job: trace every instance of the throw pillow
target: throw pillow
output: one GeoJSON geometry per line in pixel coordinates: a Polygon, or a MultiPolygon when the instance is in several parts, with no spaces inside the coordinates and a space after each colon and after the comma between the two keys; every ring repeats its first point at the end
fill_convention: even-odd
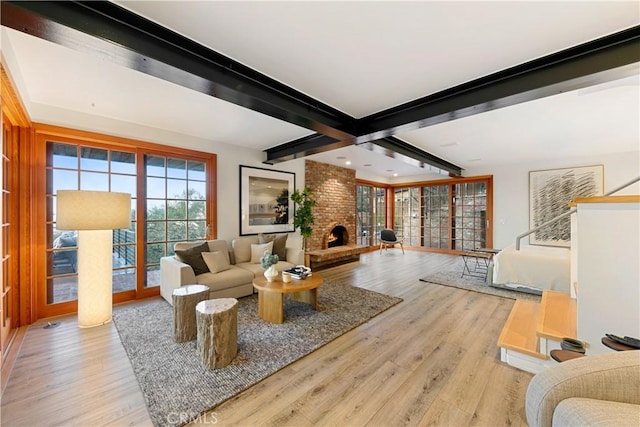
{"type": "Polygon", "coordinates": [[[229,263],[227,259],[223,253],[219,251],[215,251],[211,252],[201,252],[202,257],[208,268],[211,273],[218,273],[222,271],[228,270],[230,267],[229,263]]]}
{"type": "Polygon", "coordinates": [[[289,234],[274,235],[276,234],[259,234],[259,243],[264,243],[273,242],[273,253],[278,255],[279,259],[283,261],[286,260],[286,242],[289,234]]]}
{"type": "Polygon", "coordinates": [[[201,254],[203,252],[209,251],[209,247],[207,242],[203,242],[202,244],[186,249],[182,250],[176,250],[175,253],[178,259],[183,262],[191,266],[196,276],[205,273],[210,272],[201,254]]]}
{"type": "Polygon", "coordinates": [[[260,258],[262,258],[264,254],[267,250],[271,251],[273,254],[273,241],[265,244],[251,244],[251,263],[260,263],[260,258]]]}

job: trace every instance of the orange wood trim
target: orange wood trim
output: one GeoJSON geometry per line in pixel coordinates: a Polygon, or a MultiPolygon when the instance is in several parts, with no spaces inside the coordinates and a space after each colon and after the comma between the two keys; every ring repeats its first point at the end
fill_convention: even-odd
{"type": "Polygon", "coordinates": [[[214,154],[210,152],[204,152],[185,148],[162,145],[163,144],[149,142],[111,135],[104,134],[39,123],[34,123],[33,126],[37,135],[48,135],[49,139],[63,138],[71,143],[84,144],[103,144],[113,149],[119,147],[126,147],[131,150],[142,149],[150,151],[154,151],[165,156],[169,153],[196,159],[205,158],[214,154]]]}
{"type": "Polygon", "coordinates": [[[395,188],[398,187],[415,187],[435,185],[459,184],[463,183],[476,182],[480,182],[488,179],[492,179],[494,175],[480,175],[482,176],[465,177],[447,178],[439,180],[421,181],[402,183],[387,184],[383,185],[395,188]]]}
{"type": "Polygon", "coordinates": [[[382,183],[368,180],[360,179],[356,179],[356,185],[360,185],[384,188],[389,186],[390,185],[386,183],[382,183]]]}
{"type": "Polygon", "coordinates": [[[13,126],[30,127],[31,123],[21,98],[20,98],[15,90],[10,77],[7,72],[4,66],[0,63],[0,95],[2,106],[2,111],[13,126]]]}
{"type": "Polygon", "coordinates": [[[218,234],[217,231],[217,183],[217,155],[215,155],[210,158],[207,166],[209,173],[208,172],[209,178],[207,184],[209,205],[207,211],[207,223],[209,227],[209,232],[208,239],[212,240],[217,239],[218,234]]]}
{"type": "Polygon", "coordinates": [[[580,204],[609,203],[640,203],[640,195],[619,195],[617,196],[605,196],[583,197],[579,197],[574,199],[574,201],[570,203],[570,206],[574,207],[580,204]]]}
{"type": "Polygon", "coordinates": [[[31,161],[34,145],[32,129],[23,129],[21,133],[17,156],[18,168],[18,185],[17,192],[20,196],[16,207],[19,211],[19,222],[18,226],[20,237],[20,246],[18,254],[20,267],[19,292],[19,317],[21,326],[27,325],[36,320],[36,296],[34,290],[35,277],[34,272],[33,257],[34,215],[32,178],[31,169],[31,161]]]}
{"type": "MultiPolygon", "coordinates": [[[[48,141],[54,140],[58,142],[109,149],[122,150],[136,153],[137,169],[138,177],[144,174],[144,154],[156,154],[164,157],[174,155],[187,159],[205,162],[208,168],[209,177],[207,193],[209,201],[207,222],[211,224],[212,232],[217,234],[217,200],[217,179],[216,174],[217,154],[169,146],[55,126],[35,123],[33,130],[35,146],[31,157],[32,161],[29,165],[34,190],[28,194],[33,194],[33,220],[28,222],[34,227],[32,251],[33,255],[34,273],[31,288],[36,296],[36,315],[31,318],[31,323],[37,319],[71,313],[77,310],[77,301],[72,301],[54,304],[47,304],[46,285],[46,243],[46,203],[44,196],[46,192],[46,146],[48,141]]],[[[144,258],[144,231],[141,226],[144,219],[145,183],[139,180],[137,190],[136,237],[136,267],[143,272],[144,258]]],[[[144,288],[144,276],[138,273],[135,290],[113,294],[113,304],[135,299],[159,296],[159,287],[144,288]]]]}
{"type": "Polygon", "coordinates": [[[487,248],[493,248],[493,232],[494,228],[493,201],[493,176],[491,175],[486,178],[487,184],[486,211],[486,218],[487,222],[486,233],[486,242],[487,248]]]}
{"type": "Polygon", "coordinates": [[[386,228],[392,229],[394,228],[395,214],[395,201],[393,189],[391,187],[387,187],[385,191],[386,201],[386,228]]]}

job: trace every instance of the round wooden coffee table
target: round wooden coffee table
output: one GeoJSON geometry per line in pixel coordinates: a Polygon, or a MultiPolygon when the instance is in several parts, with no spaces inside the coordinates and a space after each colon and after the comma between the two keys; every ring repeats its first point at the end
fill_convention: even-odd
{"type": "Polygon", "coordinates": [[[293,279],[287,283],[283,282],[281,274],[271,282],[268,282],[266,278],[262,276],[257,277],[253,279],[253,286],[258,292],[258,316],[265,321],[272,323],[284,323],[284,294],[290,294],[293,300],[309,304],[317,311],[318,305],[318,295],[317,291],[323,282],[323,278],[319,274],[315,273],[306,279],[293,279]]]}

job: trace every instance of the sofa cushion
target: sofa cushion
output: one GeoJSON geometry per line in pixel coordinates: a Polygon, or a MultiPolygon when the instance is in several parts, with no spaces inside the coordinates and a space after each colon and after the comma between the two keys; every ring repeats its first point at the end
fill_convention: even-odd
{"type": "Polygon", "coordinates": [[[201,254],[208,268],[211,273],[218,273],[222,271],[228,270],[230,267],[228,256],[228,253],[226,254],[221,251],[214,251],[212,252],[202,252],[201,254]]]}
{"type": "Polygon", "coordinates": [[[211,292],[235,287],[251,283],[254,277],[252,273],[245,269],[239,268],[231,265],[229,269],[216,273],[206,273],[196,276],[196,282],[199,284],[205,285],[209,287],[211,292]]]}
{"type": "Polygon", "coordinates": [[[174,251],[179,260],[191,266],[196,276],[200,274],[206,273],[210,272],[201,254],[202,252],[209,251],[209,246],[207,242],[203,242],[199,244],[191,247],[187,249],[179,249],[174,251]]]}
{"type": "Polygon", "coordinates": [[[249,237],[243,237],[237,238],[232,241],[232,246],[234,254],[235,262],[236,264],[251,261],[251,245],[260,243],[257,236],[251,236],[249,237]]]}
{"type": "Polygon", "coordinates": [[[277,254],[280,260],[286,260],[286,245],[288,234],[282,234],[278,235],[274,234],[259,234],[258,236],[260,244],[271,242],[273,242],[273,248],[272,253],[277,254]]]}
{"type": "Polygon", "coordinates": [[[562,400],[556,407],[553,413],[552,425],[571,427],[592,426],[600,426],[604,427],[611,426],[627,426],[638,425],[640,418],[640,405],[635,404],[576,397],[562,400]]]}
{"type": "Polygon", "coordinates": [[[229,252],[229,246],[226,240],[210,240],[208,241],[209,247],[209,252],[221,251],[220,252],[224,255],[226,259],[228,264],[232,264],[231,263],[229,252]]]}
{"type": "Polygon", "coordinates": [[[266,251],[273,252],[273,241],[268,243],[260,244],[251,244],[251,258],[250,262],[254,264],[261,264],[261,259],[264,255],[266,251]]]}

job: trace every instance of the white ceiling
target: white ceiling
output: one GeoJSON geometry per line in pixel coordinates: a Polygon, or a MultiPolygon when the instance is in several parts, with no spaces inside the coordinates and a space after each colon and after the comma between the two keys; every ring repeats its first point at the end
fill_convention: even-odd
{"type": "MultiPolygon", "coordinates": [[[[640,24],[640,2],[550,2],[452,2],[310,2],[118,1],[122,6],[174,30],[344,112],[358,118],[539,57],[640,24]]],[[[13,75],[19,74],[18,83],[33,121],[56,122],[77,112],[142,125],[139,135],[128,135],[144,139],[144,128],[162,129],[211,141],[262,150],[313,133],[308,130],[108,62],[105,58],[77,52],[3,27],[2,38],[3,56],[13,75]],[[66,112],[52,119],[53,111],[66,112]]],[[[567,156],[572,157],[639,150],[640,133],[640,66],[635,66],[635,77],[525,103],[396,135],[407,142],[464,168],[487,167],[567,156]]],[[[417,175],[426,171],[355,146],[311,156],[315,160],[342,165],[350,159],[352,168],[380,177],[417,175]]]]}

